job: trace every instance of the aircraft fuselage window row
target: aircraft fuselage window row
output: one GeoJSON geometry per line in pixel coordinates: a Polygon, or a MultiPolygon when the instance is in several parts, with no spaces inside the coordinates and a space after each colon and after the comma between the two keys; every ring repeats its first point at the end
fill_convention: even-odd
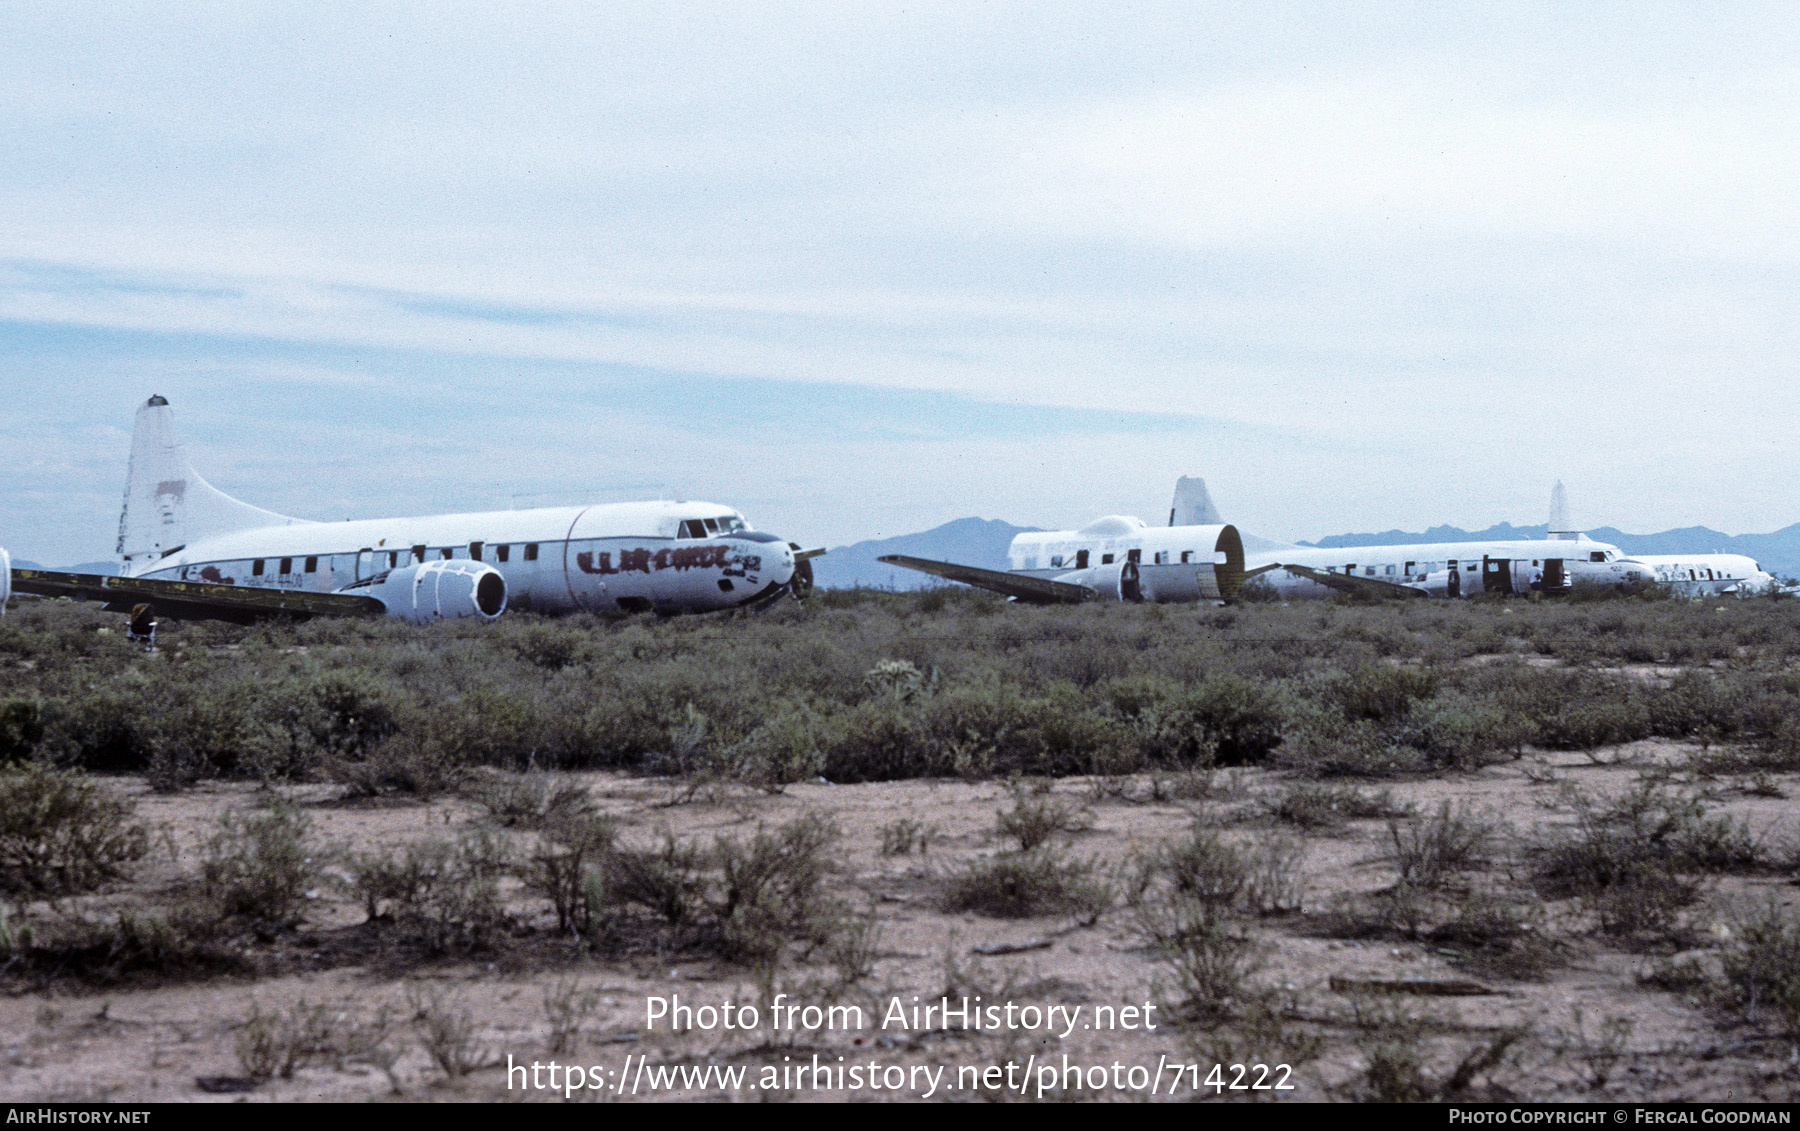
{"type": "MultiPolygon", "coordinates": [[[[408,550],[374,551],[372,561],[378,565],[384,562],[387,570],[424,562],[434,552],[443,560],[453,560],[463,547],[442,547],[435,550],[423,545],[415,545],[408,550]]],[[[230,574],[242,570],[246,562],[222,562],[204,566],[184,567],[184,580],[224,580],[211,575],[221,573],[230,574]]],[[[489,559],[497,563],[509,563],[512,558],[510,544],[491,545],[481,542],[471,542],[466,549],[471,560],[489,559]]],[[[304,557],[301,572],[294,569],[295,557],[281,558],[276,561],[278,578],[297,578],[300,574],[315,575],[320,572],[321,555],[304,557]]],[[[324,573],[354,575],[359,554],[323,555],[324,573]]],[[[256,579],[268,574],[269,559],[260,558],[248,560],[249,575],[256,579]]],[[[539,543],[521,543],[520,560],[533,563],[539,559],[539,543]]]]}
{"type": "MultiPolygon", "coordinates": [[[[1058,554],[1048,556],[1048,569],[1087,569],[1090,561],[1090,550],[1079,550],[1073,556],[1058,554]]],[[[1154,551],[1152,565],[1171,565],[1171,551],[1154,551]]],[[[1027,570],[1039,569],[1039,559],[1034,556],[1023,558],[1021,568],[1027,570]]],[[[1132,563],[1141,563],[1142,549],[1135,548],[1127,551],[1126,560],[1132,563]]],[[[1196,551],[1179,551],[1179,563],[1184,564],[1193,564],[1196,551]]],[[[1114,564],[1117,554],[1105,553],[1101,557],[1101,564],[1114,564]]]]}

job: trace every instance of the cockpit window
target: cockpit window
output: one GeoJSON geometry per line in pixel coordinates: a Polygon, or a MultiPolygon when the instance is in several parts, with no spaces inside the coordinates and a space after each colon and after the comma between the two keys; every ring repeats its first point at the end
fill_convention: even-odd
{"type": "Polygon", "coordinates": [[[727,534],[745,530],[746,526],[742,519],[734,515],[727,515],[712,519],[706,519],[709,529],[716,523],[716,527],[719,532],[727,534]]]}
{"type": "Polygon", "coordinates": [[[712,518],[708,518],[703,521],[704,530],[709,533],[718,531],[720,527],[718,519],[712,518]]]}
{"type": "Polygon", "coordinates": [[[681,521],[678,534],[678,538],[702,538],[706,536],[706,528],[702,520],[694,519],[681,521]]]}
{"type": "Polygon", "coordinates": [[[1590,562],[1604,562],[1606,558],[1605,552],[1595,551],[1590,553],[1590,562]]]}

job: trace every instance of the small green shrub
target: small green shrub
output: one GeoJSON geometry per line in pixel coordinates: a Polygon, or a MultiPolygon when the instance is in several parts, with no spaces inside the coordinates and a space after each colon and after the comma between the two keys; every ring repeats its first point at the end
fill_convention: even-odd
{"type": "Polygon", "coordinates": [[[1017,785],[1011,787],[1013,807],[997,812],[996,830],[999,835],[1016,840],[1021,851],[1029,851],[1049,842],[1053,837],[1081,832],[1091,827],[1091,815],[1070,799],[1036,791],[1027,786],[1017,785]]]}
{"type": "Polygon", "coordinates": [[[1455,807],[1446,798],[1433,816],[1416,818],[1403,822],[1390,819],[1388,826],[1390,839],[1394,845],[1396,865],[1402,885],[1430,888],[1439,886],[1476,863],[1481,857],[1493,834],[1492,824],[1474,814],[1466,802],[1455,807]]]}
{"type": "Polygon", "coordinates": [[[125,875],[129,866],[148,854],[150,839],[146,826],[132,820],[133,807],[78,771],[56,771],[35,762],[0,768],[0,888],[15,892],[66,894],[87,891],[125,875]]]}
{"type": "Polygon", "coordinates": [[[995,918],[1029,918],[1066,913],[1085,923],[1093,923],[1111,907],[1114,887],[1095,862],[1072,859],[1045,845],[1029,851],[1001,854],[972,861],[950,879],[942,901],[945,910],[953,912],[969,911],[995,918]]]}
{"type": "Polygon", "coordinates": [[[316,848],[311,839],[311,821],[303,812],[288,806],[278,806],[256,817],[228,811],[220,820],[218,830],[201,846],[200,890],[222,915],[247,918],[277,926],[287,926],[299,920],[308,888],[317,880],[316,848]]]}

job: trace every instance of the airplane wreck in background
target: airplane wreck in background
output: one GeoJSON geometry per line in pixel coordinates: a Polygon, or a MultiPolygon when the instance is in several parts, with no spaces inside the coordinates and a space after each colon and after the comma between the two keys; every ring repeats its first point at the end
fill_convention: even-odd
{"type": "Polygon", "coordinates": [[[1075,603],[1098,599],[1158,602],[1231,601],[1253,578],[1285,597],[1321,597],[1338,591],[1398,597],[1469,597],[1481,594],[1562,593],[1579,583],[1624,587],[1652,580],[1652,569],[1624,556],[1616,547],[1575,535],[1554,539],[1329,548],[1301,547],[1244,534],[1221,519],[1201,478],[1179,478],[1167,527],[1154,527],[1133,516],[1109,515],[1075,530],[1021,533],[1009,547],[1010,570],[998,571],[897,555],[882,556],[881,561],[999,592],[1028,603],[1075,603]]]}

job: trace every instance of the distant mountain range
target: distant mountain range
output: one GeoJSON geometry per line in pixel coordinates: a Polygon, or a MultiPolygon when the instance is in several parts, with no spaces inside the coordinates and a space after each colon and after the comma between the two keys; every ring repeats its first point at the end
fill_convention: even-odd
{"type": "Polygon", "coordinates": [[[1019,527],[1000,521],[972,517],[956,520],[927,531],[831,548],[826,556],[813,560],[816,585],[826,588],[865,587],[904,590],[916,589],[942,583],[930,576],[876,561],[880,555],[901,554],[998,570],[1008,569],[1007,551],[1015,535],[1040,528],[1019,527]]]}
{"type": "Polygon", "coordinates": [[[80,563],[75,565],[59,566],[46,566],[33,561],[14,559],[12,563],[13,567],[18,568],[101,575],[117,575],[119,571],[118,563],[113,561],[80,563]]]}
{"type": "MultiPolygon", "coordinates": [[[[1000,570],[1008,568],[1007,550],[1014,535],[1039,528],[1017,527],[1002,521],[966,518],[923,532],[832,548],[826,556],[814,560],[816,584],[829,589],[862,586],[907,590],[941,583],[926,575],[881,563],[876,558],[889,554],[903,554],[1000,570]]],[[[1800,523],[1769,534],[1728,535],[1703,527],[1681,528],[1648,535],[1633,535],[1608,527],[1587,531],[1589,538],[1614,545],[1627,554],[1672,554],[1731,553],[1754,557],[1765,570],[1780,576],[1800,576],[1800,523]]],[[[1547,525],[1519,526],[1503,523],[1476,532],[1445,525],[1419,532],[1390,531],[1336,535],[1298,544],[1323,548],[1364,545],[1397,545],[1414,543],[1543,539],[1548,533],[1547,525]]]]}

